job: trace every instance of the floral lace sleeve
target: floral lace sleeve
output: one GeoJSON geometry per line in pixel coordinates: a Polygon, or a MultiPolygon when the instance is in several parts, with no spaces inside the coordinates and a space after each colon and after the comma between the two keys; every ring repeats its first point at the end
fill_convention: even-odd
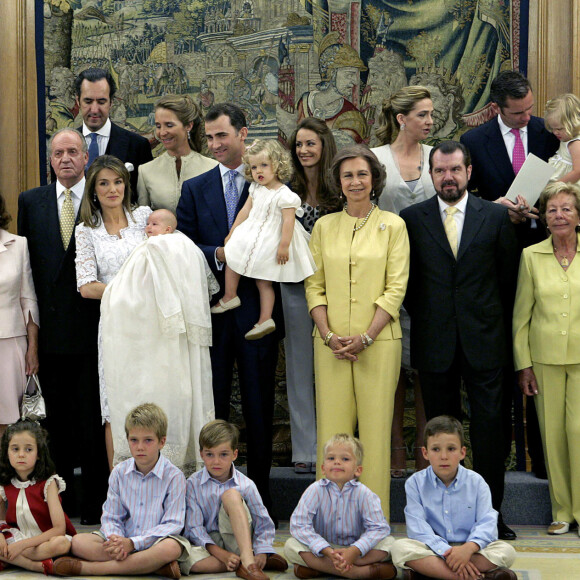
{"type": "Polygon", "coordinates": [[[93,237],[89,228],[83,224],[78,224],[75,230],[76,250],[75,266],[76,264],[77,289],[91,282],[98,281],[97,274],[97,265],[93,237]]]}

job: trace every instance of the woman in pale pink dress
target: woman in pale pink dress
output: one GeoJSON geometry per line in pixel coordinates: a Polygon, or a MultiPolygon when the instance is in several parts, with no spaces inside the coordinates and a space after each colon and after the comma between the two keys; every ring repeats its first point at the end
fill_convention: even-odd
{"type": "Polygon", "coordinates": [[[11,220],[11,215],[7,212],[4,198],[0,193],[0,370],[0,436],[7,426],[20,418],[20,405],[26,385],[27,376],[38,373],[38,307],[33,282],[26,238],[9,233],[6,229],[11,220]]]}

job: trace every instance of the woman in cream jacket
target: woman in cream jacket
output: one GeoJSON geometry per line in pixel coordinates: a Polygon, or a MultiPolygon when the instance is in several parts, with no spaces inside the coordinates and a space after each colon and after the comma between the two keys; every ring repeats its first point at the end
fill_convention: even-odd
{"type": "Polygon", "coordinates": [[[197,176],[215,167],[216,161],[201,154],[203,142],[203,124],[198,107],[188,95],[166,95],[155,104],[155,130],[157,139],[164,145],[166,152],[152,161],[140,166],[137,188],[139,205],[149,206],[153,209],[167,209],[175,213],[181,193],[181,188],[184,181],[197,176]]]}

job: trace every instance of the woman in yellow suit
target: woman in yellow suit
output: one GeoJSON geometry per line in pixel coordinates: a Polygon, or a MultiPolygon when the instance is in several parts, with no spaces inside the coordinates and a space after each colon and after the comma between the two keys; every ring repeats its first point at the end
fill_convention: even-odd
{"type": "Polygon", "coordinates": [[[319,478],[323,444],[334,434],[340,432],[354,434],[357,424],[359,437],[365,448],[364,470],[360,479],[380,497],[385,517],[389,517],[390,471],[390,437],[394,398],[401,360],[401,328],[399,322],[399,310],[406,290],[409,266],[409,244],[405,224],[397,215],[378,209],[375,202],[383,189],[386,172],[375,156],[367,147],[360,145],[342,149],[333,160],[332,174],[335,185],[345,200],[344,211],[324,216],[317,221],[312,232],[310,247],[318,269],[305,283],[308,307],[315,323],[314,342],[317,417],[318,469],[319,478]]]}
{"type": "Polygon", "coordinates": [[[552,507],[553,521],[547,532],[551,534],[565,534],[580,521],[580,313],[578,306],[580,298],[580,267],[578,226],[580,221],[580,187],[569,183],[555,182],[546,187],[540,198],[540,218],[546,223],[551,235],[547,240],[524,249],[521,259],[513,320],[515,368],[518,372],[518,382],[523,393],[530,396],[535,395],[539,421],[545,453],[552,507]]]}

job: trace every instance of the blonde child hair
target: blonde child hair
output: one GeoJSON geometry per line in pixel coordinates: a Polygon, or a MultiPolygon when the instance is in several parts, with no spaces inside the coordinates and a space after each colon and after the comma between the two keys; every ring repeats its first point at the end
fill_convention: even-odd
{"type": "Polygon", "coordinates": [[[157,405],[153,403],[144,403],[131,410],[128,414],[125,421],[125,431],[128,438],[131,429],[140,428],[149,429],[153,431],[159,440],[167,436],[168,421],[167,416],[163,410],[157,405]]]}
{"type": "Polygon", "coordinates": [[[364,454],[363,446],[359,439],[345,433],[339,433],[332,436],[325,444],[323,448],[323,458],[327,455],[328,450],[331,446],[338,445],[349,447],[355,458],[358,465],[362,465],[364,454]]]}
{"type": "Polygon", "coordinates": [[[558,120],[571,138],[580,134],[580,99],[575,95],[571,93],[565,93],[547,101],[544,115],[546,128],[551,132],[554,125],[550,123],[550,120],[558,120]]]}
{"type": "Polygon", "coordinates": [[[273,170],[278,180],[282,183],[288,182],[292,176],[293,172],[292,160],[289,152],[276,140],[268,140],[256,139],[246,150],[242,160],[245,166],[244,171],[245,178],[250,182],[254,182],[251,169],[250,157],[256,156],[262,153],[266,153],[266,155],[270,161],[273,170]]]}

